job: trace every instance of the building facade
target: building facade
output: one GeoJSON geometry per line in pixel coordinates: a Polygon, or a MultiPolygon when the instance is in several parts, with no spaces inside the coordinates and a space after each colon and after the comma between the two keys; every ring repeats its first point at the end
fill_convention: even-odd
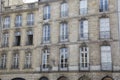
{"type": "MultiPolygon", "coordinates": [[[[17,4],[11,4],[10,6],[5,6],[2,13],[3,20],[2,26],[1,33],[0,64],[0,79],[3,80],[120,80],[120,60],[119,55],[120,57],[119,50],[119,25],[118,16],[117,9],[118,11],[117,4],[117,0],[60,0],[40,0],[34,3],[15,5],[17,4]]],[[[9,0],[13,3],[15,1],[9,0]]],[[[7,3],[9,2],[4,2],[7,3]]]]}

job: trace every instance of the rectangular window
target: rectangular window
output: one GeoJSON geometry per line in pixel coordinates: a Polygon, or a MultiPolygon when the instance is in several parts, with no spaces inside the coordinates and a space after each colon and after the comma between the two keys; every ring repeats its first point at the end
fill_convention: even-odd
{"type": "Polygon", "coordinates": [[[15,35],[15,44],[13,45],[17,46],[20,46],[21,41],[21,37],[20,32],[16,32],[15,35]]]}
{"type": "Polygon", "coordinates": [[[8,16],[9,17],[5,17],[4,20],[3,28],[5,29],[10,27],[10,17],[8,16]]]}
{"type": "Polygon", "coordinates": [[[100,21],[100,39],[109,39],[110,37],[110,27],[109,18],[101,18],[100,21]]]}
{"type": "Polygon", "coordinates": [[[17,15],[15,21],[15,27],[19,27],[22,26],[22,16],[21,15],[17,15]]]}
{"type": "Polygon", "coordinates": [[[35,14],[31,13],[27,15],[27,25],[30,26],[34,25],[34,15],[35,14]]]}
{"type": "Polygon", "coordinates": [[[31,68],[31,61],[32,63],[31,57],[32,59],[31,53],[26,53],[25,56],[25,63],[24,68],[31,68]]]}
{"type": "Polygon", "coordinates": [[[108,11],[108,0],[100,0],[100,12],[108,11]]]}
{"type": "Polygon", "coordinates": [[[80,50],[80,70],[89,70],[89,51],[88,47],[81,47],[80,50]]]}
{"type": "Polygon", "coordinates": [[[68,27],[67,23],[61,23],[60,26],[60,41],[68,41],[68,27]]]}
{"type": "Polygon", "coordinates": [[[14,69],[18,69],[19,67],[19,54],[17,53],[16,52],[13,56],[13,63],[12,68],[14,69]]]}
{"type": "Polygon", "coordinates": [[[47,24],[43,26],[43,43],[49,43],[50,41],[50,25],[47,24]]]}
{"type": "Polygon", "coordinates": [[[44,49],[46,50],[43,50],[42,59],[42,68],[43,72],[44,70],[48,70],[49,68],[49,54],[50,54],[48,49],[44,49]]]}
{"type": "Polygon", "coordinates": [[[9,37],[8,33],[4,33],[6,34],[3,34],[3,42],[2,47],[8,47],[9,43],[9,37]]]}
{"type": "Polygon", "coordinates": [[[111,47],[109,46],[101,46],[101,66],[102,70],[112,70],[112,65],[111,52],[111,47]]]}
{"type": "Polygon", "coordinates": [[[44,9],[44,20],[50,19],[50,6],[45,6],[44,9]]]}
{"type": "Polygon", "coordinates": [[[66,3],[62,3],[61,6],[61,17],[67,17],[68,15],[68,4],[66,3]]]}
{"type": "Polygon", "coordinates": [[[33,45],[33,32],[32,31],[28,31],[27,36],[27,45],[33,45]]]}
{"type": "Polygon", "coordinates": [[[60,70],[67,70],[68,68],[68,49],[66,48],[61,48],[60,51],[60,70]]]}
{"type": "Polygon", "coordinates": [[[7,55],[6,54],[2,54],[1,57],[1,62],[0,67],[1,69],[5,69],[6,67],[7,55]]]}
{"type": "Polygon", "coordinates": [[[87,0],[80,0],[80,14],[83,15],[87,14],[88,11],[87,10],[88,6],[87,8],[87,0]]]}
{"type": "Polygon", "coordinates": [[[80,21],[80,35],[79,33],[80,40],[88,40],[88,21],[87,20],[84,20],[80,21]]]}

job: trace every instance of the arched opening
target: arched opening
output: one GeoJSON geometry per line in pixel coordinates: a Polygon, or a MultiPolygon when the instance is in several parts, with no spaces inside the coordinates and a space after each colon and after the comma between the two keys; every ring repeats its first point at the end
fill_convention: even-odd
{"type": "Polygon", "coordinates": [[[38,80],[50,80],[46,77],[42,77],[38,80]]]}
{"type": "Polygon", "coordinates": [[[84,75],[77,80],[91,80],[88,76],[84,75]]]}
{"type": "Polygon", "coordinates": [[[57,79],[58,80],[68,80],[68,78],[63,76],[62,76],[57,79]]]}
{"type": "Polygon", "coordinates": [[[26,80],[23,78],[13,78],[15,79],[11,79],[14,80],[26,80]]]}
{"type": "Polygon", "coordinates": [[[107,76],[102,79],[103,80],[113,80],[111,77],[107,76]]]}

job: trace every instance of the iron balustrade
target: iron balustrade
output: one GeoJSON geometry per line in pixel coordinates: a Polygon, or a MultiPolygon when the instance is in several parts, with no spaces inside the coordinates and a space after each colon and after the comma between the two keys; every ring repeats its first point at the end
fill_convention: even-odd
{"type": "Polygon", "coordinates": [[[90,69],[90,64],[88,63],[79,63],[79,71],[89,71],[90,69]]]}
{"type": "Polygon", "coordinates": [[[29,26],[33,26],[34,25],[34,21],[27,21],[27,25],[29,26]]]}
{"type": "Polygon", "coordinates": [[[69,64],[58,64],[58,71],[69,71],[69,64]]]}
{"type": "Polygon", "coordinates": [[[60,39],[60,42],[63,42],[68,41],[68,37],[70,36],[66,35],[60,35],[59,39],[60,37],[59,41],[60,39]]]}
{"type": "Polygon", "coordinates": [[[112,62],[102,62],[101,65],[101,70],[106,71],[112,71],[113,69],[112,62]]]}
{"type": "Polygon", "coordinates": [[[43,18],[44,17],[43,19],[45,20],[50,19],[50,13],[48,14],[44,14],[43,18]]]}
{"type": "Polygon", "coordinates": [[[11,69],[19,69],[19,65],[13,65],[12,64],[11,69]]]}
{"type": "Polygon", "coordinates": [[[25,64],[24,67],[24,69],[30,69],[31,68],[31,64],[25,64]]]}
{"type": "Polygon", "coordinates": [[[68,11],[61,11],[61,17],[67,17],[68,15],[68,11]]]}
{"type": "Polygon", "coordinates": [[[22,22],[20,23],[15,23],[15,27],[21,27],[22,26],[22,22]]]}
{"type": "Polygon", "coordinates": [[[110,39],[110,31],[100,31],[100,39],[110,39]]]}
{"type": "Polygon", "coordinates": [[[50,37],[43,37],[43,41],[41,42],[46,43],[50,43],[50,37]]]}
{"type": "Polygon", "coordinates": [[[79,35],[79,39],[82,40],[88,40],[89,38],[89,33],[80,33],[79,35]]]}

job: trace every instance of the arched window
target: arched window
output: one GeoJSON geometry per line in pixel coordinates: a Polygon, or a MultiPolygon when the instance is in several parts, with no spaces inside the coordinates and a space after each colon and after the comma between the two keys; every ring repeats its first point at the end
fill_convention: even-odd
{"type": "Polygon", "coordinates": [[[50,80],[46,77],[42,77],[38,80],[50,80]]]}
{"type": "Polygon", "coordinates": [[[91,80],[88,76],[84,75],[77,80],[91,80]]]}
{"type": "Polygon", "coordinates": [[[58,80],[68,80],[68,78],[63,76],[61,77],[59,77],[58,80]]]}
{"type": "Polygon", "coordinates": [[[26,80],[23,78],[13,78],[15,79],[11,79],[14,80],[26,80]]]}
{"type": "Polygon", "coordinates": [[[107,76],[102,79],[103,80],[113,80],[111,77],[107,76]]]}
{"type": "Polygon", "coordinates": [[[64,1],[61,5],[61,17],[67,17],[68,15],[68,4],[65,2],[64,1]]]}
{"type": "Polygon", "coordinates": [[[51,6],[48,5],[44,6],[44,17],[43,15],[44,19],[45,20],[51,19],[50,18],[50,7],[51,6]]]}

